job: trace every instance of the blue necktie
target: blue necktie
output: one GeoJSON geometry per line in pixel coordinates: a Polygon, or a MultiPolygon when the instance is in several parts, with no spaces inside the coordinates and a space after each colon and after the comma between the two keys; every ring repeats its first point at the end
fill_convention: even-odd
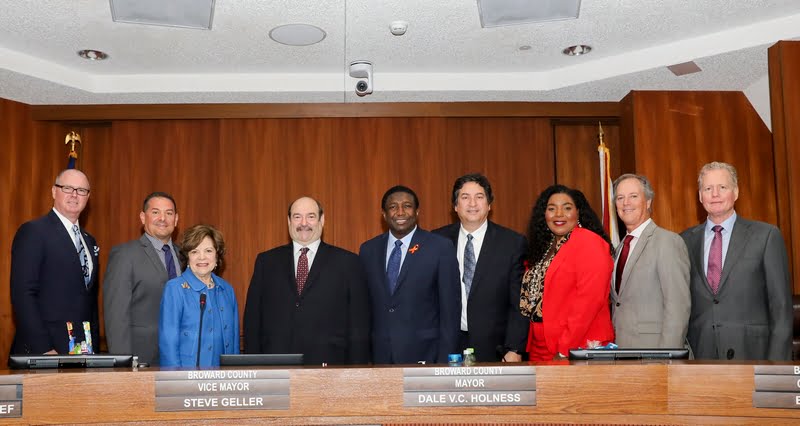
{"type": "Polygon", "coordinates": [[[395,246],[392,251],[389,258],[387,268],[387,275],[389,286],[389,290],[390,294],[393,294],[396,288],[401,264],[401,258],[402,254],[401,250],[402,242],[401,240],[395,240],[395,246]]]}
{"type": "Polygon", "coordinates": [[[473,279],[476,263],[473,244],[472,245],[473,234],[467,234],[467,240],[464,251],[463,262],[464,266],[463,279],[466,295],[469,296],[473,279]]]}
{"type": "Polygon", "coordinates": [[[174,279],[177,275],[175,270],[175,266],[174,261],[171,250],[169,245],[165,244],[162,248],[163,253],[164,251],[165,265],[168,275],[168,279],[174,279]]]}
{"type": "Polygon", "coordinates": [[[88,288],[90,281],[90,277],[88,265],[88,255],[82,242],[78,225],[74,223],[72,228],[74,235],[74,242],[81,266],[84,279],[85,285],[88,288]]]}

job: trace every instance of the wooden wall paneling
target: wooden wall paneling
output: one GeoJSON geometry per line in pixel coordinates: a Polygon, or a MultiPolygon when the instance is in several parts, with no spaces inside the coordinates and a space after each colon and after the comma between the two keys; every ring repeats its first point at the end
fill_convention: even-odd
{"type": "Polygon", "coordinates": [[[385,103],[261,104],[164,104],[142,105],[138,104],[122,105],[40,105],[31,107],[34,120],[75,121],[149,119],[206,119],[229,118],[289,118],[400,117],[618,117],[620,105],[616,102],[437,102],[411,103],[385,103]]]}
{"type": "Polygon", "coordinates": [[[705,220],[705,213],[698,200],[696,178],[700,167],[707,162],[724,161],[733,164],[739,171],[739,199],[736,204],[737,213],[747,218],[773,223],[777,220],[776,198],[773,167],[773,156],[770,133],[742,92],[660,92],[634,92],[623,102],[630,102],[634,118],[632,140],[623,144],[635,144],[636,172],[649,177],[652,181],[656,195],[653,216],[660,226],[678,232],[705,220]]]}
{"type": "Polygon", "coordinates": [[[409,119],[353,118],[335,120],[339,125],[333,142],[337,147],[332,151],[334,171],[328,178],[333,184],[333,193],[318,195],[326,206],[326,241],[357,253],[362,243],[387,230],[381,215],[381,198],[387,189],[397,184],[414,185],[401,179],[401,159],[412,153],[408,145],[412,137],[409,133],[414,130],[409,119]]]}
{"type": "Polygon", "coordinates": [[[800,157],[800,85],[797,76],[800,71],[800,41],[781,41],[768,49],[769,76],[775,173],[778,209],[778,223],[785,238],[791,266],[795,293],[800,293],[800,258],[797,254],[800,249],[800,210],[797,202],[800,198],[800,171],[796,166],[800,157]]]}
{"type": "MultiPolygon", "coordinates": [[[[601,215],[601,183],[599,177],[599,155],[597,149],[599,143],[597,122],[591,123],[581,123],[555,122],[554,127],[554,134],[556,182],[582,191],[597,215],[601,215]]],[[[611,174],[613,179],[621,174],[620,158],[619,125],[615,123],[603,123],[604,142],[609,148],[611,156],[611,174]]]]}

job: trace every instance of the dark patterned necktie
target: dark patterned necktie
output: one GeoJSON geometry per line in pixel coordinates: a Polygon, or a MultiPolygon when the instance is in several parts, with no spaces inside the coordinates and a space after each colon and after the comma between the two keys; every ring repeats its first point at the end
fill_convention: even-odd
{"type": "Polygon", "coordinates": [[[476,262],[473,243],[472,242],[473,238],[474,238],[472,234],[468,234],[463,257],[463,266],[464,268],[463,279],[466,295],[469,296],[476,266],[476,262]]]}
{"type": "Polygon", "coordinates": [[[707,279],[713,293],[717,294],[719,287],[721,277],[722,263],[722,236],[721,234],[723,227],[719,225],[715,225],[712,229],[715,234],[710,246],[707,270],[707,279]]]}
{"type": "Polygon", "coordinates": [[[393,294],[396,288],[400,270],[402,253],[401,248],[402,244],[403,244],[401,240],[395,240],[395,246],[390,255],[387,266],[387,275],[390,294],[393,294]]]}
{"type": "Polygon", "coordinates": [[[297,286],[297,290],[298,294],[302,294],[305,285],[309,274],[309,270],[307,253],[310,249],[306,247],[302,247],[300,251],[301,251],[298,261],[296,277],[297,286]]]}
{"type": "Polygon", "coordinates": [[[168,275],[168,279],[171,280],[177,276],[175,268],[174,259],[171,251],[170,246],[165,244],[162,248],[163,253],[164,251],[165,265],[168,275]]]}

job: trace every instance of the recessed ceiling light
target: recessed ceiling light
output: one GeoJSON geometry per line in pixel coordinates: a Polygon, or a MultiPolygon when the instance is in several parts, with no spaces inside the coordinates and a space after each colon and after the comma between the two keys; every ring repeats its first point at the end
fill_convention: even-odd
{"type": "Polygon", "coordinates": [[[519,46],[518,50],[522,51],[526,51],[531,50],[532,47],[529,45],[521,45],[523,46],[519,46]]]}
{"type": "Polygon", "coordinates": [[[566,48],[562,50],[562,53],[569,56],[578,56],[586,54],[592,51],[592,47],[587,45],[575,45],[566,48]]]}
{"type": "Polygon", "coordinates": [[[315,44],[321,42],[326,36],[325,31],[318,27],[307,24],[288,24],[273,28],[270,32],[270,38],[279,43],[292,46],[306,46],[315,44]]]}
{"type": "Polygon", "coordinates": [[[85,59],[96,61],[108,59],[108,55],[102,51],[89,49],[85,49],[77,52],[79,56],[85,59]]]}

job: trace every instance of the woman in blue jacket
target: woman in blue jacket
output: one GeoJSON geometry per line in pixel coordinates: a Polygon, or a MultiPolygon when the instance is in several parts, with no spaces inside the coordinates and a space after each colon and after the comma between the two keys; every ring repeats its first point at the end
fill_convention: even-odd
{"type": "Polygon", "coordinates": [[[213,272],[222,262],[225,250],[222,234],[213,227],[206,225],[196,225],[185,231],[181,245],[181,254],[187,261],[187,266],[182,274],[166,283],[161,302],[159,328],[160,367],[210,367],[219,365],[221,354],[239,354],[239,319],[237,302],[232,286],[213,272]]]}

